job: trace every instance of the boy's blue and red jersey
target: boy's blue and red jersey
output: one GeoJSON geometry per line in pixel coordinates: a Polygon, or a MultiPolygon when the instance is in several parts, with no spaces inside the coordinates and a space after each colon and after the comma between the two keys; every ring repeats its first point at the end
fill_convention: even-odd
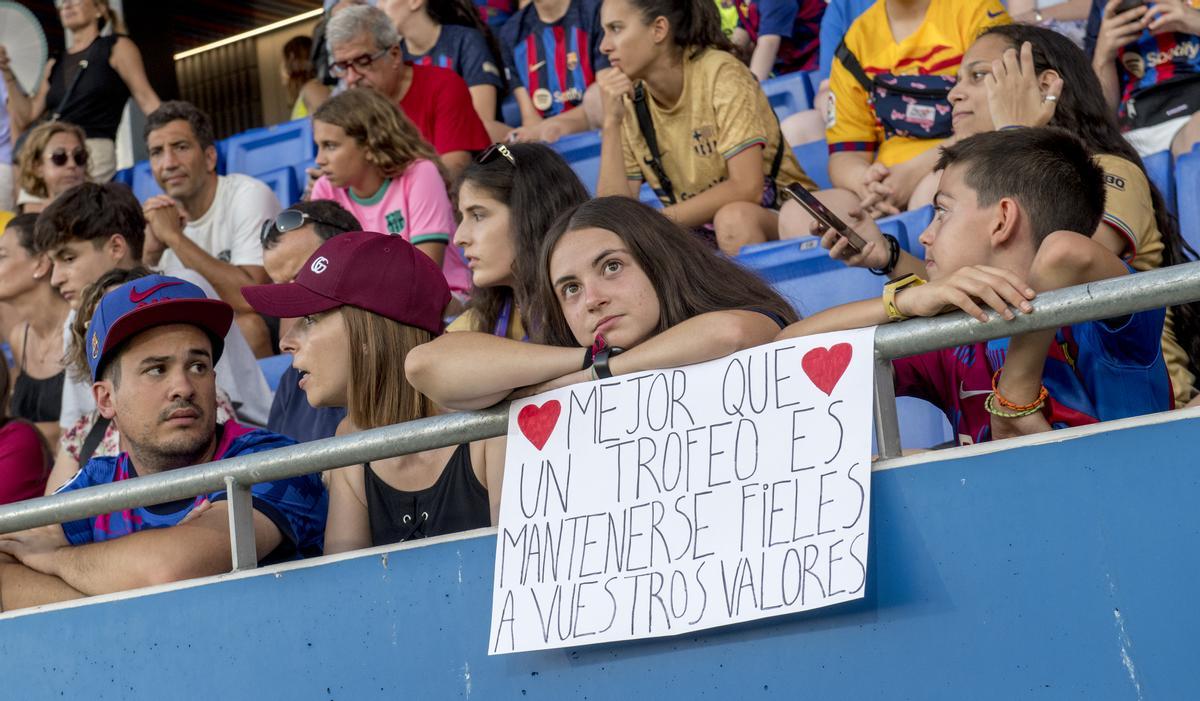
{"type": "MultiPolygon", "coordinates": [[[[254,509],[271,519],[282,535],[282,543],[262,564],[321,555],[328,504],[327,494],[318,474],[255,484],[251,490],[254,509]]],[[[228,498],[224,490],[198,496],[168,514],[144,506],[61,524],[67,539],[73,546],[116,539],[142,530],[175,526],[205,499],[214,502],[228,498]]],[[[292,439],[260,429],[254,429],[231,421],[218,426],[218,445],[213,460],[252,454],[295,444],[292,439]]],[[[125,452],[117,456],[93,458],[67,483],[56,492],[61,493],[131,479],[138,475],[125,452]]]]}
{"type": "Polygon", "coordinates": [[[827,5],[826,0],[740,0],[737,4],[740,24],[756,43],[762,35],[777,35],[781,37],[781,42],[776,58],[773,71],[777,76],[797,71],[811,71],[817,68],[819,56],[819,34],[821,21],[827,5]]]}
{"type": "Polygon", "coordinates": [[[499,38],[505,57],[507,80],[511,87],[525,87],[534,106],[543,117],[553,116],[576,107],[582,102],[585,91],[595,80],[596,72],[609,66],[609,62],[599,49],[603,34],[599,16],[601,0],[572,0],[564,16],[557,21],[549,24],[542,22],[532,3],[517,12],[501,29],[499,38]]]}
{"type": "Polygon", "coordinates": [[[485,37],[476,28],[457,25],[443,25],[437,41],[429,51],[421,55],[412,54],[402,42],[404,59],[414,65],[439,67],[452,70],[460,75],[469,87],[480,85],[492,85],[503,93],[505,84],[502,76],[498,58],[493,57],[485,37]]]}
{"type": "MultiPolygon", "coordinates": [[[[1165,311],[1161,309],[1132,314],[1113,327],[1106,321],[1092,321],[1059,329],[1047,358],[1042,381],[1049,393],[1046,416],[1054,429],[1169,410],[1174,407],[1173,393],[1162,354],[1161,341],[1165,311]]],[[[939,350],[894,361],[896,395],[912,396],[929,401],[943,410],[963,445],[991,440],[991,417],[983,407],[995,370],[1003,367],[1009,339],[939,350]]]]}

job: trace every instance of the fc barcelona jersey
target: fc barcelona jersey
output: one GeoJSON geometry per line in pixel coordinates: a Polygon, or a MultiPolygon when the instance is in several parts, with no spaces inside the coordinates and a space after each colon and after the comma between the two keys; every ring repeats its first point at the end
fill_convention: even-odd
{"type": "Polygon", "coordinates": [[[524,87],[537,111],[544,117],[554,116],[577,106],[582,102],[585,91],[594,81],[596,72],[609,66],[608,60],[598,51],[603,34],[599,16],[600,0],[572,0],[565,14],[555,22],[547,23],[542,21],[532,3],[516,13],[504,26],[500,33],[500,41],[505,55],[506,73],[510,87],[524,87]]]}

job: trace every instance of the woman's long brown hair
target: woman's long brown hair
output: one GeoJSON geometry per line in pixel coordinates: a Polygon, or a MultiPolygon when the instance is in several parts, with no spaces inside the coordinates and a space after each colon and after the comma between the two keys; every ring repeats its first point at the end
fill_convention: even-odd
{"type": "Polygon", "coordinates": [[[535,317],[546,322],[533,330],[539,343],[558,346],[575,346],[579,345],[563,314],[552,283],[549,267],[550,258],[563,236],[572,231],[595,228],[611,231],[621,238],[654,287],[660,306],[660,318],[653,334],[660,333],[690,318],[713,311],[752,310],[773,314],[789,324],[799,319],[794,309],[762,279],[711,249],[653,208],[626,197],[612,196],[590,200],[564,213],[555,223],[543,241],[537,283],[535,317]]]}
{"type": "Polygon", "coordinates": [[[430,332],[403,324],[375,313],[350,306],[344,306],[340,308],[347,331],[350,369],[348,408],[350,420],[360,429],[374,428],[433,416],[436,410],[434,403],[408,383],[404,370],[407,354],[415,347],[433,339],[430,332]]]}

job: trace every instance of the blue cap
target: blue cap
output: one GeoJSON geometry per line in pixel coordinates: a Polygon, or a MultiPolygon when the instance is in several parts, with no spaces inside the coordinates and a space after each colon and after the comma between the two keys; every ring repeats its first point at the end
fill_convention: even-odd
{"type": "Polygon", "coordinates": [[[126,283],[105,294],[97,306],[87,330],[87,356],[93,379],[98,381],[106,362],[112,358],[114,350],[127,340],[152,327],[171,324],[189,324],[199,327],[209,335],[213,344],[213,363],[217,362],[223,349],[224,338],[233,321],[233,310],[226,302],[209,299],[200,287],[178,278],[160,275],[150,275],[126,283]]]}

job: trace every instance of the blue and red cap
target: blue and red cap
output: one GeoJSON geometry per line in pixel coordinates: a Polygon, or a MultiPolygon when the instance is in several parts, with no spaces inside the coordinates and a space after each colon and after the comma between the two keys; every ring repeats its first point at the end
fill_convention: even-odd
{"type": "Polygon", "coordinates": [[[224,338],[231,326],[234,314],[232,308],[223,301],[211,299],[196,285],[178,278],[160,275],[150,275],[126,283],[106,293],[97,306],[87,330],[87,357],[94,382],[100,378],[106,362],[112,359],[114,352],[123,342],[144,331],[157,326],[173,324],[190,324],[198,327],[210,336],[213,346],[213,363],[217,362],[223,350],[224,338]]]}

